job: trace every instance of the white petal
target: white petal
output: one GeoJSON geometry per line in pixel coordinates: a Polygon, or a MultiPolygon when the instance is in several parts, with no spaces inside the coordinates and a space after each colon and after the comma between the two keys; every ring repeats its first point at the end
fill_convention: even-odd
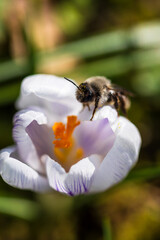
{"type": "Polygon", "coordinates": [[[118,119],[118,123],[116,131],[116,139],[114,144],[112,148],[104,159],[100,166],[95,172],[93,183],[91,187],[91,192],[96,192],[103,191],[122,180],[125,177],[136,162],[138,158],[140,146],[141,144],[141,138],[138,130],[130,121],[123,117],[119,117],[118,119]]]}
{"type": "Polygon", "coordinates": [[[46,169],[49,182],[50,186],[54,189],[60,192],[73,196],[75,195],[87,193],[89,190],[92,182],[92,178],[95,168],[94,164],[87,158],[84,159],[80,161],[76,164],[71,167],[69,172],[67,174],[65,171],[59,164],[47,156],[45,156],[46,164],[46,169]]]}
{"type": "Polygon", "coordinates": [[[22,83],[21,90],[21,94],[19,100],[17,101],[17,105],[19,109],[25,108],[29,106],[39,106],[43,108],[48,110],[48,111],[58,115],[76,114],[81,108],[81,104],[76,100],[75,95],[76,87],[71,83],[62,78],[51,75],[39,74],[31,76],[30,76],[24,79],[22,83]]]}
{"type": "Polygon", "coordinates": [[[98,110],[95,114],[94,119],[95,120],[106,118],[108,118],[110,124],[112,127],[112,123],[113,125],[116,121],[118,116],[117,112],[114,107],[107,105],[109,106],[104,106],[98,110]]]}
{"type": "MultiPolygon", "coordinates": [[[[113,107],[109,106],[103,106],[103,107],[98,109],[95,114],[93,120],[94,122],[94,120],[98,120],[106,118],[108,118],[110,125],[114,124],[117,119],[117,112],[113,107]]],[[[93,112],[94,106],[90,106],[90,112],[86,106],[81,112],[80,112],[78,117],[79,119],[84,121],[85,120],[90,120],[91,117],[93,112]]]]}
{"type": "Polygon", "coordinates": [[[5,149],[0,152],[0,174],[5,182],[12,186],[22,189],[34,190],[35,191],[42,192],[50,190],[47,179],[38,174],[37,172],[25,164],[16,159],[14,155],[15,147],[10,147],[5,149]]]}
{"type": "Polygon", "coordinates": [[[44,124],[48,121],[47,120],[45,116],[42,112],[38,111],[35,111],[28,109],[24,110],[23,110],[16,113],[13,120],[14,125],[13,130],[13,138],[17,145],[19,155],[20,155],[22,161],[36,170],[43,173],[44,171],[42,164],[40,161],[36,151],[35,147],[32,142],[30,138],[25,129],[33,120],[35,120],[40,124],[44,124]]]}

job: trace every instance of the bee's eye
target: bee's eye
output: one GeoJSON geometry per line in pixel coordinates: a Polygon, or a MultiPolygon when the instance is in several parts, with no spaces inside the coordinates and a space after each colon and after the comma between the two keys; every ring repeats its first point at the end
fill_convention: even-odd
{"type": "Polygon", "coordinates": [[[86,89],[86,85],[82,84],[81,83],[80,87],[82,90],[83,91],[87,90],[86,89]]]}

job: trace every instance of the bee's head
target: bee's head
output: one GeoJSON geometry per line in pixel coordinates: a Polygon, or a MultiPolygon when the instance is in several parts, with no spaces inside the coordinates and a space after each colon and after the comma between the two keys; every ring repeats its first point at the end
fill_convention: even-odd
{"type": "Polygon", "coordinates": [[[76,92],[76,97],[78,101],[83,103],[93,101],[94,97],[93,91],[91,87],[88,83],[84,82],[86,83],[81,83],[78,88],[76,92]]]}
{"type": "Polygon", "coordinates": [[[73,84],[77,87],[76,96],[77,100],[82,103],[86,103],[90,102],[94,100],[94,94],[93,90],[90,85],[86,82],[85,83],[81,83],[79,86],[71,80],[65,77],[64,77],[65,79],[73,84]]]}

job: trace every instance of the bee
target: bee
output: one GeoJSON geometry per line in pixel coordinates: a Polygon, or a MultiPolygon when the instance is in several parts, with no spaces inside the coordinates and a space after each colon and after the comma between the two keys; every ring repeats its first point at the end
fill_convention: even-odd
{"type": "Polygon", "coordinates": [[[76,94],[76,99],[80,102],[82,103],[84,108],[87,106],[90,111],[90,106],[94,104],[94,107],[92,115],[90,120],[92,121],[92,120],[97,109],[105,105],[109,105],[114,106],[117,111],[121,110],[123,114],[126,114],[126,112],[130,106],[130,101],[128,97],[128,96],[132,96],[134,95],[130,92],[118,86],[119,85],[112,84],[110,80],[105,77],[101,76],[95,76],[87,79],[82,83],[79,86],[76,84],[71,80],[67,78],[65,78],[65,79],[73,84],[77,87],[76,94]]]}

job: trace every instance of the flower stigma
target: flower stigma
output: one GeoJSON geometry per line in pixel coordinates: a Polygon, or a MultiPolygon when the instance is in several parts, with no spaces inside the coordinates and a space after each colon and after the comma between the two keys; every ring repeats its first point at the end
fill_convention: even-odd
{"type": "Polygon", "coordinates": [[[55,140],[53,141],[54,147],[54,153],[56,157],[58,162],[62,165],[67,172],[68,172],[71,166],[76,163],[83,158],[84,154],[84,152],[82,148],[77,146],[77,144],[75,138],[73,137],[73,133],[75,129],[80,123],[81,122],[77,120],[77,116],[68,116],[67,118],[67,122],[66,126],[61,122],[56,122],[52,127],[55,136],[55,140]]]}

